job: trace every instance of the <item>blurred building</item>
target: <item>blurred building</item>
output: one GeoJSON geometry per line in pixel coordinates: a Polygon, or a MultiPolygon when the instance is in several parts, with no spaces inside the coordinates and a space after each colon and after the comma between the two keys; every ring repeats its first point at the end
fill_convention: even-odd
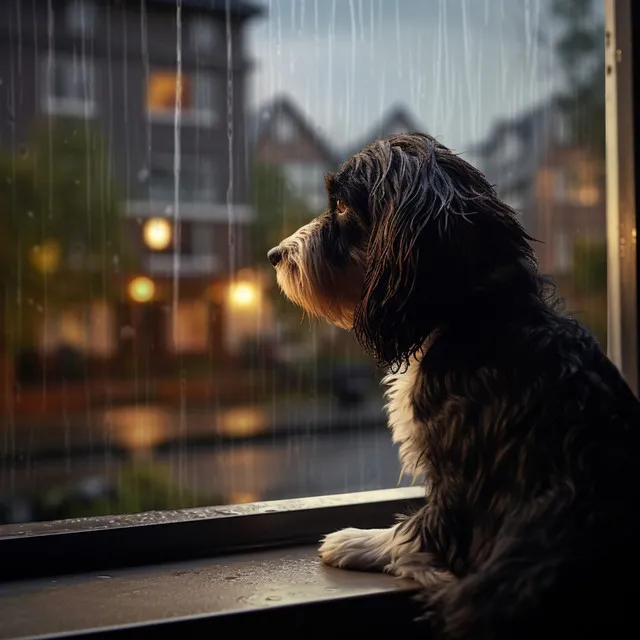
{"type": "Polygon", "coordinates": [[[485,173],[503,199],[518,212],[525,227],[538,242],[534,245],[542,274],[553,276],[566,308],[589,326],[602,343],[606,344],[607,319],[606,276],[606,201],[604,171],[604,154],[600,157],[593,149],[572,141],[568,124],[558,102],[553,99],[537,108],[510,119],[497,122],[488,137],[473,149],[473,160],[485,173]]]}
{"type": "Polygon", "coordinates": [[[324,174],[337,168],[340,158],[334,147],[313,124],[299,106],[289,96],[280,96],[259,109],[255,119],[253,146],[256,161],[279,168],[295,194],[305,202],[311,211],[321,211],[326,204],[326,193],[324,183],[324,174]]]}
{"type": "Polygon", "coordinates": [[[224,333],[233,331],[233,323],[223,323],[229,305],[249,305],[255,296],[248,281],[230,288],[230,277],[249,264],[249,228],[253,214],[249,203],[245,122],[246,84],[251,65],[246,53],[244,25],[260,11],[244,0],[181,0],[179,13],[175,0],[32,0],[7,0],[0,5],[0,75],[6,92],[11,84],[15,115],[0,122],[0,147],[23,144],[35,119],[65,117],[96,123],[108,141],[117,182],[122,187],[127,231],[138,259],[139,269],[127,275],[122,303],[115,308],[97,301],[91,312],[82,316],[72,313],[47,318],[46,350],[60,343],[76,346],[97,359],[118,361],[129,356],[133,350],[158,363],[186,354],[216,354],[222,349],[224,333]],[[178,92],[182,109],[176,119],[178,92]],[[176,42],[182,43],[179,57],[176,42]]]}
{"type": "Polygon", "coordinates": [[[260,162],[280,168],[294,192],[306,202],[312,211],[320,211],[326,206],[326,194],[323,177],[325,173],[336,170],[340,164],[374,140],[391,134],[424,130],[403,106],[396,106],[383,115],[358,142],[349,141],[346,146],[334,140],[328,140],[299,105],[289,96],[279,96],[259,109],[255,117],[252,134],[255,157],[260,162]]]}
{"type": "Polygon", "coordinates": [[[545,104],[511,119],[501,120],[495,124],[487,138],[472,150],[473,159],[483,171],[505,201],[518,212],[525,227],[540,242],[536,247],[542,272],[551,274],[561,280],[572,271],[575,244],[582,240],[604,242],[606,215],[604,185],[599,182],[599,174],[603,159],[595,157],[592,152],[571,142],[566,121],[557,101],[551,100],[545,104]]]}

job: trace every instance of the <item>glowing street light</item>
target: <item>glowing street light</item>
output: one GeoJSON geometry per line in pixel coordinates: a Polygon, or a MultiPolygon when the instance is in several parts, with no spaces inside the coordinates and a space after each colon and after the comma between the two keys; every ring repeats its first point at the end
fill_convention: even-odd
{"type": "Polygon", "coordinates": [[[155,292],[155,285],[152,280],[143,276],[134,278],[129,284],[128,289],[129,296],[134,302],[143,303],[151,301],[153,299],[155,292]]]}
{"type": "Polygon", "coordinates": [[[48,274],[56,271],[59,265],[61,257],[61,249],[59,243],[54,240],[46,240],[40,245],[36,245],[30,249],[30,260],[35,267],[44,274],[48,274]]]}
{"type": "Polygon", "coordinates": [[[170,245],[172,238],[172,231],[171,224],[165,218],[151,218],[144,223],[143,232],[143,238],[146,245],[153,250],[164,250],[170,245]]]}
{"type": "Polygon", "coordinates": [[[229,294],[231,305],[241,308],[246,308],[256,304],[258,297],[258,289],[253,283],[247,282],[238,282],[230,286],[229,294]]]}

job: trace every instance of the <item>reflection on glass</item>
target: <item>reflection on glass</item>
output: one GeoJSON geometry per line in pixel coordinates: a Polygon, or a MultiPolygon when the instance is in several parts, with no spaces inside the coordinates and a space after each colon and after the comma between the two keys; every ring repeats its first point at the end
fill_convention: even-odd
{"type": "Polygon", "coordinates": [[[348,332],[305,319],[278,291],[266,251],[325,209],[324,175],[377,137],[405,131],[428,131],[481,168],[536,238],[541,270],[554,276],[567,305],[606,343],[606,303],[603,14],[599,0],[544,0],[309,2],[302,0],[230,0],[228,17],[199,2],[144,0],[144,5],[73,0],[51,3],[8,0],[0,5],[0,272],[2,309],[0,330],[0,523],[346,492],[395,486],[400,468],[386,430],[378,372],[348,332]]]}

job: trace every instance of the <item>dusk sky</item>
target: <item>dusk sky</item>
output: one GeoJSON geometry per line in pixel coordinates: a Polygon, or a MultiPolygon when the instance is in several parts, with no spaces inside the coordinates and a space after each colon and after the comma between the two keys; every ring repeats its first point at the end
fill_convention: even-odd
{"type": "Polygon", "coordinates": [[[250,30],[250,51],[257,63],[253,72],[250,103],[254,107],[277,95],[288,94],[335,145],[343,147],[359,140],[386,110],[399,103],[409,108],[424,128],[460,153],[487,134],[494,120],[515,115],[547,98],[561,79],[554,67],[552,40],[552,23],[549,18],[550,0],[261,0],[268,13],[253,23],[250,30]]]}

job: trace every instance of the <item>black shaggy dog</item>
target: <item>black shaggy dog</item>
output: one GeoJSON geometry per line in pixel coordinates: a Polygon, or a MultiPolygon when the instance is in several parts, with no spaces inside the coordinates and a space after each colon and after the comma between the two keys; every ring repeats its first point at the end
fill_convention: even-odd
{"type": "Polygon", "coordinates": [[[635,635],[640,533],[640,403],[586,328],[558,311],[552,291],[539,273],[530,238],[518,222],[515,212],[502,202],[480,172],[427,134],[402,134],[375,141],[326,178],[328,210],[268,253],[283,292],[304,310],[354,332],[361,346],[392,372],[387,378],[389,423],[405,471],[424,478],[426,503],[418,512],[401,518],[393,528],[380,530],[345,529],[328,535],[319,550],[326,564],[353,569],[385,570],[423,584],[424,618],[438,637],[473,639],[618,637],[628,624],[628,636],[635,635]]]}

